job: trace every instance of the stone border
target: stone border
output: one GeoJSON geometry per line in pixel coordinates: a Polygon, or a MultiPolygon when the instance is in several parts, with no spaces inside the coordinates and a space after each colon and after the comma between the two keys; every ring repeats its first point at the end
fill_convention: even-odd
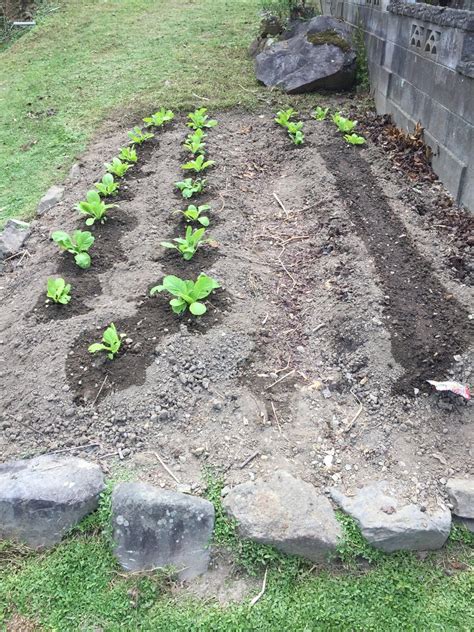
{"type": "MultiPolygon", "coordinates": [[[[122,568],[132,572],[171,568],[176,579],[190,580],[206,572],[209,565],[211,544],[215,523],[215,510],[212,503],[200,497],[162,489],[143,482],[117,483],[112,494],[112,515],[114,554],[122,568]]],[[[99,466],[79,458],[45,455],[32,459],[0,464],[0,539],[18,541],[36,549],[52,547],[86,516],[97,509],[100,495],[105,488],[103,475],[99,466]]],[[[240,536],[251,541],[272,546],[287,554],[296,555],[316,563],[329,562],[337,558],[337,551],[343,537],[343,529],[328,498],[312,485],[284,471],[277,471],[269,479],[246,482],[228,490],[223,499],[223,506],[228,516],[235,521],[240,536]]],[[[335,487],[328,492],[334,502],[359,525],[363,536],[369,544],[384,552],[437,550],[442,548],[449,537],[453,517],[474,533],[474,479],[450,479],[446,485],[450,508],[443,505],[431,509],[407,502],[394,486],[398,484],[381,481],[361,487],[353,495],[345,495],[335,487]]]]}

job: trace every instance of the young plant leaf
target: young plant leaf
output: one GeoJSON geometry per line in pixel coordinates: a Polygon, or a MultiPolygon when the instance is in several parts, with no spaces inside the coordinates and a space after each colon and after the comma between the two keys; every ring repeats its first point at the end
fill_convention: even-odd
{"type": "Polygon", "coordinates": [[[144,118],[143,120],[148,126],[157,127],[162,127],[165,123],[170,121],[174,119],[174,113],[170,110],[166,110],[163,106],[159,111],[149,117],[144,118]]]}
{"type": "Polygon", "coordinates": [[[102,338],[102,343],[93,343],[88,348],[89,353],[95,353],[101,351],[106,351],[109,359],[114,359],[114,358],[121,348],[122,339],[126,334],[118,334],[114,323],[111,323],[104,332],[102,338]]]}
{"type": "Polygon", "coordinates": [[[204,155],[201,154],[194,160],[188,162],[180,167],[184,170],[192,170],[198,173],[202,172],[215,164],[215,161],[209,160],[205,161],[204,155]]]}
{"type": "Polygon", "coordinates": [[[144,132],[140,127],[134,127],[130,132],[129,130],[128,135],[130,139],[130,143],[133,144],[139,145],[150,139],[154,137],[154,134],[150,132],[144,132]]]}
{"type": "Polygon", "coordinates": [[[69,303],[71,299],[70,293],[71,285],[66,283],[63,278],[48,278],[47,283],[47,298],[51,299],[54,303],[61,304],[65,305],[69,303]]]}
{"type": "Polygon", "coordinates": [[[323,108],[321,106],[317,106],[315,110],[313,111],[312,116],[314,118],[319,121],[325,120],[329,111],[329,107],[323,108]]]}
{"type": "Polygon", "coordinates": [[[208,119],[210,118],[206,114],[207,108],[203,107],[196,110],[192,113],[187,114],[189,120],[187,124],[190,128],[197,130],[198,129],[215,127],[218,123],[217,120],[208,119]]]}
{"type": "Polygon", "coordinates": [[[119,188],[120,184],[114,181],[113,175],[110,173],[106,173],[102,178],[101,182],[95,183],[94,187],[95,186],[101,196],[106,197],[116,194],[119,188]]]}
{"type": "Polygon", "coordinates": [[[104,166],[106,167],[107,171],[115,175],[121,179],[126,173],[132,166],[132,165],[126,162],[122,162],[119,157],[114,157],[111,163],[105,163],[104,166]]]}
{"type": "Polygon", "coordinates": [[[131,147],[127,147],[121,148],[119,155],[119,159],[126,162],[131,163],[136,163],[138,159],[138,158],[134,145],[129,146],[131,147]]]}
{"type": "Polygon", "coordinates": [[[166,291],[176,298],[171,299],[170,304],[173,312],[179,314],[184,312],[187,307],[192,314],[198,316],[204,314],[207,310],[206,306],[199,301],[205,298],[215,289],[220,287],[219,283],[213,279],[201,273],[195,282],[188,280],[184,281],[178,277],[170,275],[165,277],[162,284],[154,287],[150,291],[150,295],[154,295],[163,291],[166,291]]]}
{"type": "Polygon", "coordinates": [[[345,133],[344,138],[349,144],[354,145],[361,145],[366,143],[366,142],[365,138],[361,136],[354,133],[351,134],[346,134],[345,133]]]}
{"type": "Polygon", "coordinates": [[[72,237],[63,231],[54,231],[51,236],[53,240],[63,249],[75,255],[75,261],[78,266],[84,269],[89,268],[91,264],[91,258],[87,252],[93,244],[95,239],[93,235],[88,231],[74,231],[72,237]]]}
{"type": "Polygon", "coordinates": [[[195,195],[200,193],[204,190],[206,183],[206,179],[199,179],[193,180],[192,178],[188,178],[183,181],[177,182],[175,183],[175,187],[180,190],[183,198],[185,199],[189,199],[195,195]]]}

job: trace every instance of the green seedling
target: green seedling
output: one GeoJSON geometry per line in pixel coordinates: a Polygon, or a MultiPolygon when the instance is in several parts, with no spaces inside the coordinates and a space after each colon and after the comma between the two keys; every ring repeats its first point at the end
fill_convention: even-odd
{"type": "Polygon", "coordinates": [[[304,140],[304,133],[302,132],[303,124],[302,122],[289,122],[287,127],[288,133],[292,141],[295,145],[299,145],[303,144],[304,140]]]}
{"type": "Polygon", "coordinates": [[[289,121],[299,113],[291,108],[288,109],[277,112],[277,114],[274,120],[276,123],[283,127],[288,127],[289,121]]]}
{"type": "Polygon", "coordinates": [[[347,134],[351,132],[357,126],[357,121],[352,120],[348,118],[342,116],[340,112],[333,114],[332,119],[338,128],[341,133],[347,134]]]}
{"type": "Polygon", "coordinates": [[[200,154],[204,154],[206,145],[202,140],[207,136],[202,129],[197,129],[193,134],[189,134],[183,146],[193,155],[200,154]]]}
{"type": "Polygon", "coordinates": [[[208,109],[204,107],[199,109],[198,109],[193,112],[188,114],[188,118],[190,119],[187,124],[190,128],[194,129],[211,128],[217,126],[218,123],[217,120],[210,119],[206,113],[208,109]]]}
{"type": "Polygon", "coordinates": [[[71,289],[71,285],[66,283],[63,278],[49,278],[47,281],[47,298],[52,300],[55,304],[61,304],[65,305],[69,303],[71,299],[70,291],[71,289]]]}
{"type": "Polygon", "coordinates": [[[163,106],[161,109],[150,117],[143,118],[143,120],[148,126],[155,127],[162,127],[165,123],[170,121],[174,119],[174,113],[170,110],[166,110],[163,106]]]}
{"type": "Polygon", "coordinates": [[[128,135],[131,140],[131,144],[135,144],[139,145],[150,139],[154,137],[154,134],[150,132],[144,132],[140,127],[135,127],[130,131],[129,130],[128,135]]]}
{"type": "Polygon", "coordinates": [[[126,173],[132,166],[132,165],[126,162],[122,162],[118,157],[114,157],[111,163],[105,163],[104,165],[109,173],[115,174],[118,178],[122,178],[126,173]]]}
{"type": "Polygon", "coordinates": [[[121,348],[122,339],[126,334],[118,334],[114,323],[111,323],[103,333],[102,343],[93,343],[88,348],[89,353],[94,353],[102,351],[106,351],[109,359],[113,360],[121,348]]]}
{"type": "Polygon", "coordinates": [[[366,143],[366,142],[365,138],[361,136],[354,133],[352,134],[346,134],[345,133],[344,138],[349,144],[354,145],[362,145],[366,143]]]}
{"type": "Polygon", "coordinates": [[[182,214],[187,222],[199,222],[202,226],[207,227],[209,226],[209,217],[200,215],[204,212],[208,211],[211,207],[208,205],[201,205],[197,207],[194,205],[189,205],[186,210],[182,210],[176,211],[182,214]]]}
{"type": "Polygon", "coordinates": [[[138,157],[135,149],[133,145],[132,146],[123,148],[121,148],[119,155],[119,159],[126,162],[131,163],[136,163],[138,159],[138,157]]]}
{"type": "Polygon", "coordinates": [[[186,199],[193,197],[193,195],[200,194],[204,189],[206,185],[206,179],[198,179],[194,180],[190,178],[188,178],[183,181],[176,182],[175,187],[180,190],[183,198],[186,199]]]}
{"type": "Polygon", "coordinates": [[[95,186],[101,196],[106,197],[116,194],[119,188],[119,183],[114,181],[113,175],[110,173],[106,173],[102,178],[101,182],[95,183],[94,187],[95,186]]]}
{"type": "Polygon", "coordinates": [[[204,171],[215,164],[215,161],[209,160],[206,161],[203,155],[201,154],[194,160],[188,162],[180,167],[184,170],[192,170],[197,173],[200,173],[204,171]]]}
{"type": "Polygon", "coordinates": [[[329,111],[329,107],[323,108],[319,106],[318,105],[312,114],[312,117],[319,121],[321,121],[325,120],[329,111]]]}
{"type": "Polygon", "coordinates": [[[178,277],[170,275],[164,278],[162,285],[156,286],[151,289],[150,296],[165,291],[176,297],[170,301],[170,305],[174,313],[181,314],[187,309],[194,315],[199,316],[204,314],[207,310],[205,304],[199,301],[205,298],[214,290],[220,287],[218,282],[204,274],[200,274],[195,282],[188,280],[183,280],[178,277]]]}
{"type": "Polygon", "coordinates": [[[91,259],[88,251],[93,244],[95,240],[94,236],[88,231],[82,231],[76,230],[71,236],[63,231],[56,231],[52,233],[52,239],[63,249],[75,255],[75,261],[78,266],[83,269],[89,268],[91,264],[91,259]]]}
{"type": "Polygon", "coordinates": [[[86,202],[83,201],[78,203],[75,208],[84,214],[89,216],[86,221],[86,225],[89,226],[93,225],[95,221],[105,222],[108,209],[117,206],[116,204],[107,204],[101,200],[99,193],[92,190],[87,193],[86,202]]]}
{"type": "Polygon", "coordinates": [[[161,242],[161,246],[166,248],[178,250],[185,260],[191,260],[198,248],[206,242],[204,239],[205,228],[195,229],[194,231],[191,226],[187,226],[184,238],[174,238],[173,242],[161,242]]]}

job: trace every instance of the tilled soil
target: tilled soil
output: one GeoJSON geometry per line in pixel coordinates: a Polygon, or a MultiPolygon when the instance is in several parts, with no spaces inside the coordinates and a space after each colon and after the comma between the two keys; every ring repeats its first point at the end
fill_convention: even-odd
{"type": "Polygon", "coordinates": [[[407,190],[430,209],[440,186],[427,184],[413,192],[412,185],[395,172],[377,147],[348,148],[329,122],[305,121],[306,144],[296,149],[268,112],[258,115],[234,112],[217,114],[219,126],[208,133],[208,150],[216,166],[207,173],[209,188],[196,202],[211,204],[209,236],[217,243],[208,244],[191,262],[183,262],[175,252],[166,251],[158,244],[184,232],[184,225],[173,211],[184,207],[172,184],[183,177],[180,166],[184,159],[181,144],[187,130],[182,117],[139,152],[140,162],[127,176],[107,223],[96,228],[92,269],[81,272],[48,238],[53,229],[73,230],[84,225],[73,208],[103,172],[103,165],[126,140],[126,133],[105,134],[82,160],[80,181],[69,186],[64,201],[36,222],[26,256],[16,268],[12,261],[1,278],[1,460],[52,451],[81,455],[111,467],[118,463],[136,470],[135,476],[172,488],[176,484],[160,463],[160,458],[181,482],[198,491],[204,467],[217,467],[231,484],[283,467],[321,487],[351,484],[384,477],[404,481],[410,499],[428,504],[442,494],[445,477],[472,473],[473,407],[427,390],[426,379],[454,379],[468,383],[471,377],[472,292],[446,263],[443,240],[407,199],[407,190]],[[193,279],[203,270],[223,285],[208,301],[208,313],[199,319],[171,314],[165,294],[150,298],[149,289],[169,273],[193,279]],[[125,334],[123,349],[113,362],[86,351],[111,321],[125,334]],[[46,278],[58,273],[73,285],[73,301],[64,309],[45,304],[46,278]]]}

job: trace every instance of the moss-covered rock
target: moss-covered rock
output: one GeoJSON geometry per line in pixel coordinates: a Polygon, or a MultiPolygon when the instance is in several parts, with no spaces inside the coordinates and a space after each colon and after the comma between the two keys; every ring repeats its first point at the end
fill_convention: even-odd
{"type": "Polygon", "coordinates": [[[336,46],[345,52],[347,52],[351,49],[351,45],[334,30],[326,30],[321,32],[315,33],[310,33],[306,35],[307,39],[311,44],[316,45],[328,44],[336,46]]]}

